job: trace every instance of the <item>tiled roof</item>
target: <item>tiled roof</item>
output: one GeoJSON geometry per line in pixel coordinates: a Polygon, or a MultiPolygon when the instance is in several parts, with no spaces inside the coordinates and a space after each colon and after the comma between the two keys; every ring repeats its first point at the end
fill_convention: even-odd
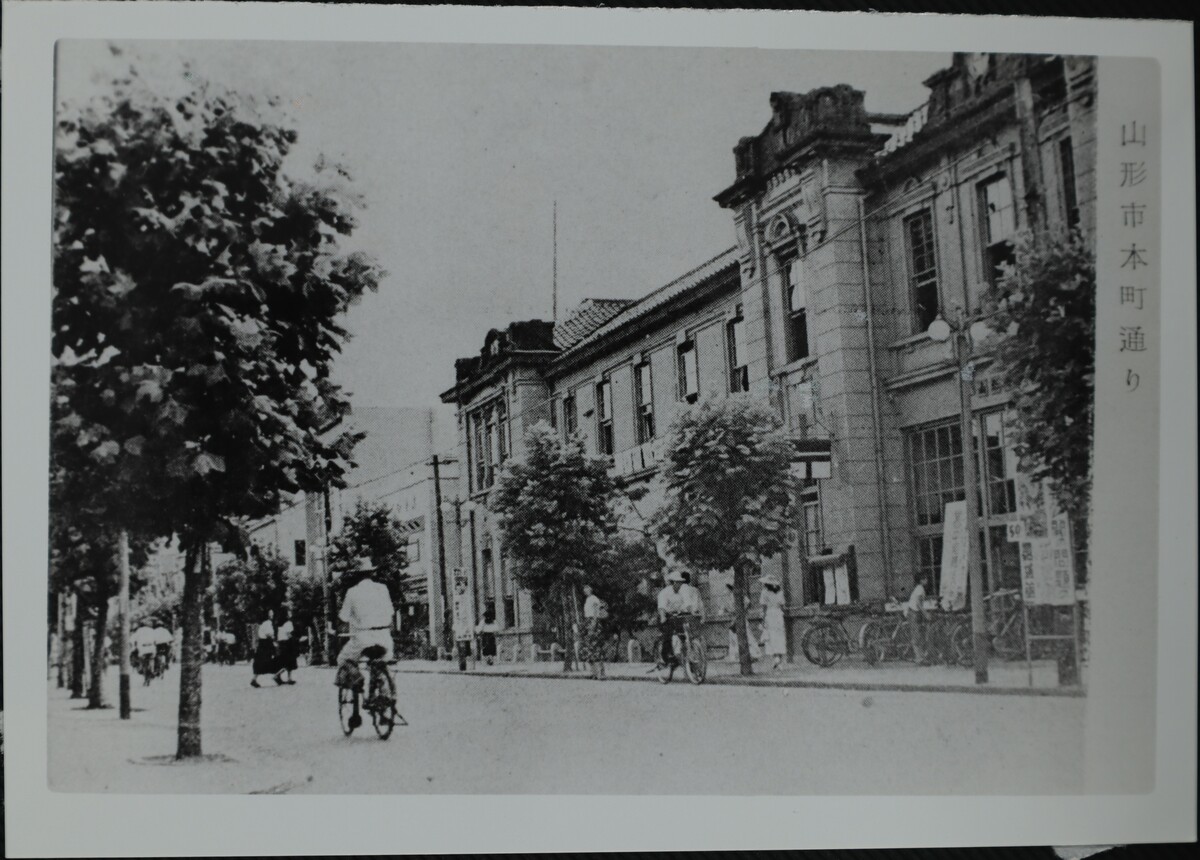
{"type": "Polygon", "coordinates": [[[737,266],[738,260],[737,248],[733,247],[719,254],[671,282],[653,291],[639,300],[630,303],[619,312],[568,347],[558,356],[557,361],[607,336],[627,324],[679,297],[699,287],[717,274],[737,266]]]}
{"type": "Polygon", "coordinates": [[[555,323],[553,334],[554,345],[560,350],[567,350],[636,301],[631,299],[585,299],[565,320],[555,323]]]}

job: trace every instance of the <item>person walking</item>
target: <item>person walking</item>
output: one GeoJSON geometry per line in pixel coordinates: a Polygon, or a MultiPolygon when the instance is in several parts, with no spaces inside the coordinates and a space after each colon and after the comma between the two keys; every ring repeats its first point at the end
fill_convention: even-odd
{"type": "Polygon", "coordinates": [[[764,651],[773,658],[772,671],[780,670],[786,650],[786,636],[783,607],[784,603],[780,580],[772,574],[767,574],[761,578],[762,591],[760,599],[763,615],[762,627],[764,651]]]}
{"type": "Polygon", "coordinates": [[[298,649],[294,631],[294,627],[289,608],[285,606],[281,611],[280,618],[281,623],[277,626],[275,639],[277,658],[275,677],[276,683],[296,684],[291,674],[297,669],[297,657],[298,649]],[[288,673],[286,681],[281,678],[284,672],[288,673]]]}
{"type": "Polygon", "coordinates": [[[605,637],[604,622],[607,618],[607,606],[595,593],[591,585],[585,584],[583,590],[585,597],[583,612],[585,624],[584,657],[591,671],[590,677],[597,680],[602,680],[606,678],[604,662],[606,641],[605,637]]]}
{"type": "Polygon", "coordinates": [[[488,665],[493,665],[497,653],[496,636],[497,627],[495,619],[494,609],[487,608],[481,621],[476,628],[480,644],[480,653],[485,659],[488,665]]]}
{"type": "MultiPolygon", "coordinates": [[[[257,688],[261,686],[258,681],[258,675],[272,675],[275,671],[275,640],[274,611],[268,608],[264,619],[257,629],[256,646],[252,662],[252,675],[251,686],[257,688]]],[[[282,680],[276,674],[275,679],[277,684],[283,684],[282,680]]]]}
{"type": "Polygon", "coordinates": [[[927,576],[921,576],[917,580],[904,608],[904,613],[908,620],[912,647],[915,662],[920,665],[929,665],[929,661],[925,652],[925,645],[927,616],[925,606],[925,602],[929,580],[927,576]]]}

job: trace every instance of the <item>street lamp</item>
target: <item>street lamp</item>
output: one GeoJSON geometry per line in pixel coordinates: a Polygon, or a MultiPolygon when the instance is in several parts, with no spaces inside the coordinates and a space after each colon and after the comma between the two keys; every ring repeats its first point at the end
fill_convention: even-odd
{"type": "Polygon", "coordinates": [[[972,624],[975,679],[977,684],[988,684],[988,641],[976,517],[976,505],[979,492],[977,479],[972,424],[972,409],[974,362],[970,360],[972,343],[982,343],[990,333],[988,326],[979,320],[968,326],[965,318],[959,313],[953,325],[945,320],[940,312],[927,329],[928,336],[937,343],[953,339],[953,354],[958,373],[960,393],[960,431],[962,443],[967,542],[968,577],[972,624]]]}

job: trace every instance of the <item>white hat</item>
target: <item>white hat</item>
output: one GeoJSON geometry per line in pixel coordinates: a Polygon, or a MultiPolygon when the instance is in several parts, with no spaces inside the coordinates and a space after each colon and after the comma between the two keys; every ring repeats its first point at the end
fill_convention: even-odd
{"type": "Polygon", "coordinates": [[[781,587],[781,582],[774,574],[766,574],[761,577],[760,581],[761,585],[766,586],[771,585],[769,586],[781,587]]]}
{"type": "Polygon", "coordinates": [[[673,570],[667,573],[666,580],[668,582],[684,582],[684,578],[682,572],[679,570],[673,570]]]}
{"type": "Polygon", "coordinates": [[[364,573],[373,572],[377,569],[373,562],[367,557],[358,557],[355,561],[353,566],[347,573],[364,573]]]}

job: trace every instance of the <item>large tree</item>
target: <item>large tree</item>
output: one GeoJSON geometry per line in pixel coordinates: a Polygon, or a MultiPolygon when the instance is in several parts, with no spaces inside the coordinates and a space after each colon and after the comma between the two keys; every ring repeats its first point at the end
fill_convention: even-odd
{"type": "Polygon", "coordinates": [[[670,428],[662,479],[665,486],[665,501],[652,517],[653,531],[666,542],[672,557],[699,570],[732,570],[737,635],[743,676],[753,673],[746,631],[746,601],[748,572],[759,568],[763,559],[785,550],[792,532],[789,516],[794,499],[794,485],[790,473],[791,447],[777,415],[768,406],[741,395],[704,401],[679,415],[670,428]]]}
{"type": "Polygon", "coordinates": [[[1014,268],[991,297],[990,324],[997,334],[993,353],[999,373],[1013,393],[1015,447],[1023,469],[1035,480],[1049,480],[1064,511],[1070,516],[1079,550],[1086,548],[1090,497],[1093,438],[1096,285],[1094,252],[1090,241],[1077,232],[1067,236],[1044,234],[1035,243],[1030,236],[1018,244],[1014,268]]]}
{"type": "Polygon", "coordinates": [[[236,558],[219,565],[215,572],[215,596],[229,628],[237,631],[238,639],[242,640],[249,625],[259,625],[269,609],[277,613],[288,597],[287,560],[276,556],[269,556],[253,550],[243,558],[236,558]]]}
{"type": "MultiPolygon", "coordinates": [[[[578,588],[601,570],[617,525],[613,509],[617,487],[609,475],[607,459],[587,456],[581,440],[575,436],[564,443],[549,425],[541,421],[526,433],[524,455],[509,461],[491,495],[490,507],[500,518],[501,537],[518,583],[530,592],[535,612],[559,614],[561,631],[577,629],[576,597],[578,588]]],[[[564,671],[573,666],[573,644],[564,640],[564,671]]]]}
{"type": "Polygon", "coordinates": [[[185,553],[178,757],[200,756],[200,690],[202,603],[208,542],[239,546],[238,521],[276,513],[283,495],[341,481],[351,451],[346,436],[324,442],[319,431],[348,404],[329,378],[330,365],[347,336],[337,320],[364,291],[375,289],[382,272],[366,254],[343,250],[362,200],[348,192],[346,170],[318,163],[309,182],[292,180],[282,167],[298,135],[244,100],[199,83],[179,99],[157,95],[132,74],[113,82],[109,93],[85,105],[60,105],[56,125],[56,195],[52,353],[68,379],[55,387],[81,452],[110,471],[103,514],[111,525],[179,539],[185,553]]]}

